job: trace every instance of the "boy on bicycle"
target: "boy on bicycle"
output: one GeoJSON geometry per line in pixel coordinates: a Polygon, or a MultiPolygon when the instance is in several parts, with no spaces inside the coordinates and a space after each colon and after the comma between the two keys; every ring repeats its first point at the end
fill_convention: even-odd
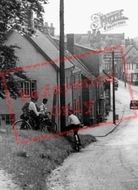
{"type": "Polygon", "coordinates": [[[47,115],[51,113],[47,111],[47,105],[48,99],[46,98],[44,98],[41,105],[40,106],[40,111],[42,115],[48,117],[50,115],[47,115]]]}
{"type": "Polygon", "coordinates": [[[40,117],[39,117],[41,113],[38,108],[36,103],[38,99],[39,98],[35,95],[33,95],[32,94],[31,99],[29,106],[29,109],[30,115],[34,120],[36,122],[36,126],[35,129],[39,129],[39,121],[40,117]]]}
{"type": "Polygon", "coordinates": [[[76,115],[73,114],[73,110],[70,109],[68,112],[68,116],[69,114],[68,119],[68,127],[73,130],[75,136],[76,135],[77,135],[80,146],[81,144],[80,139],[78,133],[78,131],[80,127],[81,123],[76,115]]]}

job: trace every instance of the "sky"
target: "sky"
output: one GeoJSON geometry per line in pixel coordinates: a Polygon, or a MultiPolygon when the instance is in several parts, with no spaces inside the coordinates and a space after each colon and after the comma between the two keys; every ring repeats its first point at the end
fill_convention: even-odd
{"type": "MultiPolygon", "coordinates": [[[[92,22],[91,19],[91,15],[98,13],[106,14],[111,12],[114,11],[123,9],[123,15],[129,19],[126,21],[127,25],[118,27],[112,30],[104,32],[105,33],[125,33],[125,38],[131,38],[138,37],[138,26],[137,22],[138,16],[137,0],[113,0],[115,1],[107,0],[64,0],[64,30],[65,34],[70,33],[79,34],[84,33],[85,35],[88,31],[92,31],[91,27],[90,26],[92,22]]],[[[53,24],[55,28],[55,34],[59,34],[59,4],[60,0],[49,0],[49,4],[45,5],[45,12],[44,16],[45,22],[52,23],[54,23],[53,24]]]]}

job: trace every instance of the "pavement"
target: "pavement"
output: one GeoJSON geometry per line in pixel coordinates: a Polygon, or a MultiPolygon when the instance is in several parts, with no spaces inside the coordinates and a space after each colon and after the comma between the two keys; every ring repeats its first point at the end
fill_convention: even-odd
{"type": "Polygon", "coordinates": [[[132,93],[136,92],[137,94],[138,92],[138,86],[134,85],[133,85],[126,83],[126,86],[124,82],[125,81],[120,81],[119,79],[119,84],[120,86],[125,88],[129,90],[131,94],[130,95],[132,95],[132,93]]]}
{"type": "Polygon", "coordinates": [[[123,118],[123,110],[120,110],[120,113],[117,115],[119,115],[119,119],[117,121],[116,119],[116,124],[113,124],[113,113],[112,111],[110,112],[106,122],[99,123],[98,125],[94,126],[84,126],[80,131],[79,129],[79,134],[90,134],[96,137],[102,137],[106,136],[112,132],[120,123],[121,122],[121,118],[123,118]]]}

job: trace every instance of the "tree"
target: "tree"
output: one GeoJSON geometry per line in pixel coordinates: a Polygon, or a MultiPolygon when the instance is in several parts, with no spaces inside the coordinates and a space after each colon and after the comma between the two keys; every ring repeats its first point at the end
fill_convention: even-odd
{"type": "Polygon", "coordinates": [[[35,34],[35,30],[32,18],[32,14],[34,13],[38,16],[36,20],[35,18],[35,22],[40,23],[38,22],[42,23],[44,10],[44,6],[43,5],[48,3],[48,0],[0,0],[0,97],[4,99],[5,97],[5,86],[3,83],[3,79],[2,77],[4,73],[7,85],[7,89],[9,92],[11,97],[15,99],[19,96],[19,88],[20,88],[17,81],[16,82],[15,76],[28,80],[27,79],[25,72],[21,69],[17,71],[16,69],[14,70],[18,66],[17,63],[18,58],[15,54],[15,48],[20,48],[16,46],[9,46],[5,45],[6,36],[9,30],[13,29],[18,31],[19,32],[23,35],[31,35],[35,34]],[[10,69],[14,69],[13,70],[13,72],[6,72],[10,69]]]}

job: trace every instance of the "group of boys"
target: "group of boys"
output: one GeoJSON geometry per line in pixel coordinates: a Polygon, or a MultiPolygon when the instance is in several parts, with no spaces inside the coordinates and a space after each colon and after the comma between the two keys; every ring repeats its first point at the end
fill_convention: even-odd
{"type": "MultiPolygon", "coordinates": [[[[31,100],[29,104],[29,112],[31,117],[35,120],[36,124],[36,129],[39,129],[39,122],[40,116],[44,116],[45,114],[49,113],[51,113],[47,111],[47,107],[46,105],[48,101],[48,99],[46,98],[43,99],[42,103],[39,108],[38,108],[36,103],[38,99],[38,97],[34,96],[33,97],[32,95],[31,100]]],[[[68,126],[71,130],[71,128],[74,129],[74,135],[76,134],[78,135],[78,131],[81,123],[77,116],[73,114],[73,110],[69,109],[68,112],[68,126]]],[[[79,136],[78,137],[80,143],[80,139],[79,136]]]]}
{"type": "Polygon", "coordinates": [[[46,106],[48,99],[46,98],[43,99],[42,103],[38,109],[38,107],[36,103],[38,99],[38,98],[33,96],[32,95],[31,100],[29,104],[29,112],[31,117],[35,120],[36,124],[36,129],[40,128],[39,127],[39,124],[40,116],[44,116],[48,113],[49,113],[47,110],[47,106],[46,106]]]}

